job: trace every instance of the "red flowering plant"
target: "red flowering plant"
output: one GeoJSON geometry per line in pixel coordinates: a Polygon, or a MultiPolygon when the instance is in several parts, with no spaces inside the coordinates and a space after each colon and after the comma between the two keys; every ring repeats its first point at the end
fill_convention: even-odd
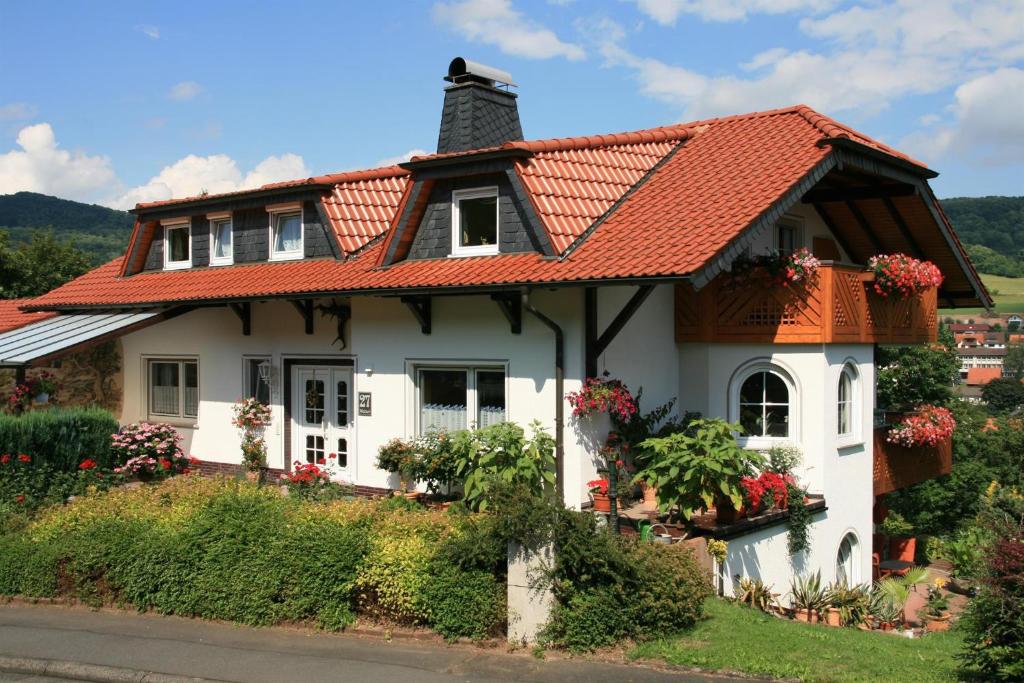
{"type": "Polygon", "coordinates": [[[914,413],[906,416],[897,424],[890,428],[887,435],[887,442],[906,447],[922,446],[926,445],[933,446],[951,437],[956,427],[956,421],[949,409],[943,407],[931,405],[923,405],[914,413]]]}
{"type": "Polygon", "coordinates": [[[587,482],[588,491],[592,494],[607,495],[608,491],[609,483],[608,479],[604,478],[599,478],[587,482]]]}
{"type": "Polygon", "coordinates": [[[766,470],[756,477],[750,476],[743,477],[740,482],[744,494],[743,498],[748,513],[757,514],[772,507],[780,509],[787,507],[789,494],[789,484],[793,483],[793,477],[789,475],[782,475],[766,470]]]}
{"type": "Polygon", "coordinates": [[[582,388],[577,392],[569,392],[566,397],[573,409],[573,417],[583,418],[600,413],[608,413],[614,422],[627,422],[637,411],[637,403],[625,384],[615,379],[587,378],[582,388]]]}
{"type": "Polygon", "coordinates": [[[104,490],[120,482],[120,477],[102,468],[94,459],[86,458],[71,470],[58,468],[51,464],[34,458],[28,454],[1,454],[0,459],[0,503],[14,502],[28,511],[33,511],[41,506],[61,503],[72,495],[81,495],[95,489],[104,490]]]}
{"type": "Polygon", "coordinates": [[[7,399],[7,405],[9,410],[14,413],[20,413],[29,407],[34,400],[52,397],[61,387],[54,374],[44,369],[27,378],[25,383],[16,384],[7,399]]]}
{"type": "Polygon", "coordinates": [[[742,286],[765,277],[776,287],[804,287],[813,282],[817,276],[820,262],[807,248],[802,247],[787,255],[774,252],[752,256],[743,254],[732,263],[731,272],[732,283],[736,286],[742,286]]]}
{"type": "Polygon", "coordinates": [[[295,495],[308,500],[326,501],[342,498],[350,498],[354,493],[353,487],[349,484],[332,481],[333,470],[337,462],[337,454],[332,453],[323,458],[318,458],[316,463],[303,463],[299,461],[294,461],[292,472],[284,474],[281,481],[287,488],[290,495],[295,495]]]}
{"type": "Polygon", "coordinates": [[[115,462],[121,463],[113,472],[128,477],[136,477],[141,480],[160,479],[187,472],[190,464],[189,459],[180,448],[181,437],[170,424],[142,422],[124,426],[112,436],[112,452],[115,462]]]}
{"type": "Polygon", "coordinates": [[[233,418],[232,423],[242,431],[241,448],[243,465],[248,472],[258,472],[265,463],[267,450],[263,434],[266,427],[271,423],[272,417],[271,409],[253,397],[238,400],[233,407],[233,418]]]}
{"type": "Polygon", "coordinates": [[[901,253],[872,256],[869,260],[867,268],[875,274],[874,291],[881,296],[886,297],[894,295],[906,298],[932,287],[937,287],[942,284],[944,278],[939,268],[931,261],[922,261],[901,253]]]}

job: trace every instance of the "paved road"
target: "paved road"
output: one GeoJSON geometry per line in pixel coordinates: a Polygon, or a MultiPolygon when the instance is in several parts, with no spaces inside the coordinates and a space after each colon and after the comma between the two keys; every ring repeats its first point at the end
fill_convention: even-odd
{"type": "MultiPolygon", "coordinates": [[[[256,629],[170,617],[53,606],[10,604],[0,606],[0,656],[49,659],[243,683],[346,681],[384,683],[668,683],[704,683],[736,680],[589,661],[560,659],[540,660],[523,653],[513,655],[465,646],[454,647],[396,639],[390,642],[378,637],[318,633],[305,630],[277,628],[256,629]]],[[[0,672],[0,681],[48,682],[55,679],[0,672]]]]}

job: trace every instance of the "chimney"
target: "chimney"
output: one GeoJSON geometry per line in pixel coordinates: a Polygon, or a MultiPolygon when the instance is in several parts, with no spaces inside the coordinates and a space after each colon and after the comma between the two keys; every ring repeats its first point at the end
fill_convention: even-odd
{"type": "Polygon", "coordinates": [[[443,79],[453,84],[446,88],[437,148],[437,153],[445,153],[497,146],[508,141],[523,139],[516,101],[517,96],[508,89],[515,85],[511,79],[511,75],[506,72],[461,58],[454,58],[449,66],[448,73],[443,79]]]}

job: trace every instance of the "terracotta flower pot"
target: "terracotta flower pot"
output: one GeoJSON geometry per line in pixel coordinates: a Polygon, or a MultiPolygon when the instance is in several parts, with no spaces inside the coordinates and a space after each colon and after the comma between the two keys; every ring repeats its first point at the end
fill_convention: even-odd
{"type": "Polygon", "coordinates": [[[826,622],[827,625],[833,627],[839,627],[842,625],[841,620],[841,613],[838,608],[830,607],[827,609],[826,622]]]}
{"type": "Polygon", "coordinates": [[[642,484],[643,500],[644,504],[656,506],[657,504],[657,487],[649,485],[645,483],[646,484],[642,484]]]}
{"type": "Polygon", "coordinates": [[[610,504],[610,500],[607,494],[598,493],[594,491],[591,495],[593,499],[593,510],[597,512],[610,513],[611,509],[610,504]]]}
{"type": "Polygon", "coordinates": [[[721,499],[716,502],[716,518],[719,524],[732,524],[741,519],[747,516],[747,511],[745,507],[741,507],[738,511],[734,506],[730,499],[721,499]]]}
{"type": "Polygon", "coordinates": [[[945,614],[940,617],[928,617],[926,628],[928,632],[944,632],[950,629],[950,614],[945,614]]]}
{"type": "Polygon", "coordinates": [[[891,631],[893,628],[893,624],[890,622],[882,622],[880,626],[881,630],[884,631],[891,631]]]}
{"type": "Polygon", "coordinates": [[[815,624],[819,622],[819,614],[817,610],[810,609],[797,609],[795,612],[795,620],[806,623],[815,624]]]}

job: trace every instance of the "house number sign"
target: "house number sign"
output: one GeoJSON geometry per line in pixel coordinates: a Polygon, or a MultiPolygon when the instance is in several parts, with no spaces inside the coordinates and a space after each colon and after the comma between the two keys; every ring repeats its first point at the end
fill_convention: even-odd
{"type": "Polygon", "coordinates": [[[370,392],[358,392],[358,412],[359,416],[365,416],[367,417],[372,416],[372,396],[370,392]]]}

